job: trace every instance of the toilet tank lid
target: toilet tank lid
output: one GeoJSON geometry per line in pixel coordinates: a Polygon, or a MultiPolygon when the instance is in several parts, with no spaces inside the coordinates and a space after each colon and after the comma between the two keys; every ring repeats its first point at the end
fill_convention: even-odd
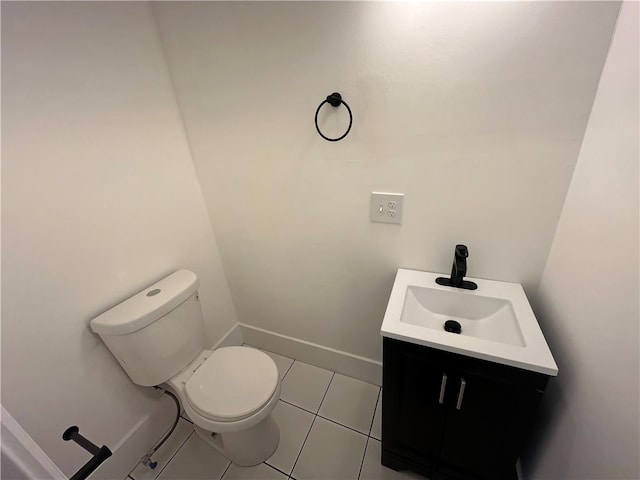
{"type": "Polygon", "coordinates": [[[103,335],[125,335],[141,329],[169,312],[189,298],[198,289],[198,279],[194,272],[182,269],[177,271],[154,284],[144,289],[132,297],[113,307],[90,321],[91,328],[95,333],[103,335]]]}

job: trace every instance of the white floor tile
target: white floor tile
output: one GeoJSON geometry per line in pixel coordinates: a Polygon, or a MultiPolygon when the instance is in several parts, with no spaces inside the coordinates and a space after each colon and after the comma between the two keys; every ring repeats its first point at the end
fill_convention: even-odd
{"type": "Polygon", "coordinates": [[[273,411],[273,415],[280,428],[280,442],[276,451],[270,458],[266,460],[266,463],[288,474],[290,474],[313,422],[314,415],[306,411],[299,408],[280,401],[273,411]]]}
{"type": "Polygon", "coordinates": [[[294,360],[269,351],[263,350],[263,352],[270,356],[276,364],[278,368],[279,374],[279,378],[281,382],[291,366],[292,366],[294,360]]]}
{"type": "Polygon", "coordinates": [[[370,435],[378,440],[381,440],[381,427],[382,405],[382,393],[380,393],[378,400],[371,430],[370,435]]]}
{"type": "Polygon", "coordinates": [[[274,469],[263,463],[253,467],[243,467],[233,464],[227,470],[223,477],[223,480],[286,480],[288,477],[282,473],[274,469]]]}
{"type": "Polygon", "coordinates": [[[371,426],[380,387],[336,373],[333,378],[318,413],[323,417],[354,429],[368,436],[371,426]]]}
{"type": "Polygon", "coordinates": [[[193,432],[187,441],[157,478],[160,480],[199,480],[204,479],[215,480],[219,480],[231,462],[207,444],[193,432]]]}
{"type": "Polygon", "coordinates": [[[367,437],[356,432],[317,416],[292,474],[298,480],[317,479],[328,480],[357,479],[364,454],[367,437]]]}
{"type": "Polygon", "coordinates": [[[398,472],[383,466],[380,462],[381,456],[381,442],[370,437],[367,444],[365,457],[360,476],[360,480],[425,480],[425,477],[419,475],[413,472],[403,471],[398,472]]]}
{"type": "Polygon", "coordinates": [[[332,377],[333,372],[317,367],[295,361],[283,381],[282,386],[281,399],[285,401],[315,413],[318,411],[323,398],[332,377]]]}
{"type": "Polygon", "coordinates": [[[178,423],[175,430],[171,435],[152,457],[152,460],[157,462],[156,469],[151,469],[139,463],[134,470],[129,475],[135,480],[151,480],[157,477],[158,475],[187,439],[194,429],[193,425],[187,421],[181,418],[178,423]]]}

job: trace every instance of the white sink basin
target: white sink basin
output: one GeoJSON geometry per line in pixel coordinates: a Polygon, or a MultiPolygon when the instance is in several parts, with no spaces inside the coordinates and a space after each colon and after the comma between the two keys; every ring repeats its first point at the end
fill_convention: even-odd
{"type": "Polygon", "coordinates": [[[471,278],[466,278],[478,284],[477,290],[468,290],[438,285],[435,278],[448,275],[400,269],[397,273],[381,329],[382,335],[388,337],[437,348],[443,350],[556,376],[558,369],[523,290],[520,284],[471,278]],[[454,320],[461,326],[461,333],[445,332],[444,324],[448,320],[454,320]]]}
{"type": "Polygon", "coordinates": [[[475,295],[464,295],[456,291],[448,291],[437,288],[409,285],[406,291],[405,300],[400,322],[442,330],[446,320],[456,320],[462,327],[461,334],[522,347],[526,346],[511,302],[507,299],[475,295]]]}

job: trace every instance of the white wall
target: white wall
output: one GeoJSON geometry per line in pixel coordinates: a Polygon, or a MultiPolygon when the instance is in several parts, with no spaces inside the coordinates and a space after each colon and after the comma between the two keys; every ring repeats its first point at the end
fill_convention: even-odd
{"type": "Polygon", "coordinates": [[[68,476],[88,460],[88,454],[75,445],[63,441],[60,434],[73,423],[93,442],[114,447],[157,403],[158,394],[134,386],[87,324],[92,317],[178,268],[192,269],[200,276],[202,305],[207,324],[207,342],[212,345],[235,324],[235,315],[217,249],[149,6],[141,3],[78,2],[60,3],[2,3],[2,22],[2,404],[68,476]]]}
{"type": "Polygon", "coordinates": [[[551,382],[545,398],[545,407],[539,423],[543,426],[525,463],[526,479],[640,479],[639,455],[639,325],[640,321],[639,300],[639,156],[639,3],[626,1],[622,7],[616,30],[600,83],[582,147],[548,260],[534,304],[559,366],[559,376],[551,382]]]}
{"type": "MultiPolygon", "coordinates": [[[[619,5],[594,2],[160,2],[153,5],[200,179],[240,322],[376,360],[382,359],[379,328],[397,267],[449,272],[455,243],[466,243],[470,250],[468,275],[523,283],[529,291],[538,284],[580,146],[619,5]],[[340,91],[355,113],[352,132],[340,143],[325,142],[316,133],[312,119],[318,104],[332,91],[340,91]],[[370,191],[405,192],[404,224],[395,226],[368,222],[370,191]]],[[[345,120],[344,111],[323,113],[325,133],[336,136],[345,120]]]]}

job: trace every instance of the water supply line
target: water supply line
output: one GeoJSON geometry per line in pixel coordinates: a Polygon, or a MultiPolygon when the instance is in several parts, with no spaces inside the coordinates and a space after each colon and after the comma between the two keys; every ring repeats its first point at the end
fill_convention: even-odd
{"type": "Polygon", "coordinates": [[[180,405],[178,400],[176,396],[171,392],[163,388],[158,386],[154,386],[153,388],[171,397],[175,402],[177,411],[175,420],[171,428],[159,442],[146,454],[142,458],[140,462],[151,469],[155,469],[158,463],[152,460],[152,455],[161,447],[174,431],[178,423],[180,416],[180,405]]]}

